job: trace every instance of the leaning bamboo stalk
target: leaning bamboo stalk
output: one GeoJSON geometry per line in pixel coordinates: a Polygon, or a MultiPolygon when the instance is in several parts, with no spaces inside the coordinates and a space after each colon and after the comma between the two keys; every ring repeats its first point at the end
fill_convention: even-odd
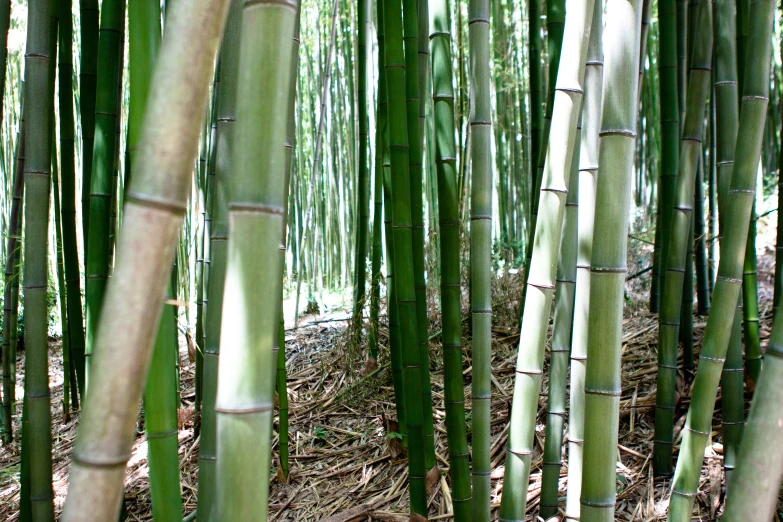
{"type": "Polygon", "coordinates": [[[175,2],[171,7],[151,87],[133,178],[126,197],[123,230],[117,245],[117,263],[105,296],[104,311],[96,340],[93,380],[84,403],[77,441],[73,453],[70,483],[63,514],[64,522],[90,521],[107,522],[116,520],[122,497],[122,485],[134,435],[139,402],[162,307],[178,232],[186,206],[192,168],[198,148],[200,121],[207,102],[213,62],[225,19],[228,1],[196,0],[190,2],[175,2]]]}
{"type": "Polygon", "coordinates": [[[584,383],[587,360],[587,335],[589,330],[588,317],[589,309],[593,231],[595,212],[595,192],[598,173],[599,139],[602,100],[603,56],[602,38],[603,28],[603,2],[595,2],[585,73],[585,101],[583,113],[579,174],[578,240],[573,324],[571,348],[570,388],[568,430],[568,473],[566,503],[566,517],[568,521],[579,520],[582,472],[584,428],[584,383]]]}
{"type": "Polygon", "coordinates": [[[525,300],[511,411],[510,429],[506,455],[504,486],[500,515],[502,520],[521,520],[526,516],[527,488],[534,442],[534,433],[549,318],[556,275],[557,256],[560,240],[578,119],[581,108],[586,57],[594,9],[594,0],[569,0],[567,5],[563,47],[572,51],[560,57],[544,172],[541,185],[538,210],[539,214],[527,284],[528,292],[525,300]]]}
{"type": "Polygon", "coordinates": [[[642,0],[609,0],[606,13],[604,82],[600,138],[599,173],[596,190],[594,229],[591,264],[590,299],[591,306],[588,313],[587,355],[590,362],[586,369],[584,418],[589,419],[584,428],[584,455],[581,500],[581,520],[612,522],[615,516],[616,486],[616,458],[618,438],[621,383],[622,331],[625,281],[627,272],[627,240],[635,148],[638,87],[639,38],[641,30],[642,0]]]}
{"type": "Polygon", "coordinates": [[[721,257],[712,305],[704,335],[699,367],[695,379],[679,456],[673,482],[668,520],[672,522],[689,520],[699,479],[705,447],[710,434],[712,417],[720,374],[725,357],[742,282],[743,259],[755,191],[755,183],[768,105],[769,62],[771,49],[771,35],[775,4],[769,0],[755,0],[750,8],[750,26],[742,102],[733,173],[727,197],[726,214],[732,218],[727,219],[721,249],[721,257]]]}
{"type": "Polygon", "coordinates": [[[701,146],[704,130],[704,105],[709,92],[712,60],[712,6],[710,2],[701,2],[696,13],[698,26],[703,28],[696,33],[688,85],[687,107],[683,122],[679,166],[672,217],[672,227],[667,256],[659,319],[659,337],[654,456],[654,468],[657,474],[671,474],[672,462],[675,395],[675,381],[677,365],[677,348],[682,308],[683,283],[686,273],[686,263],[692,264],[692,259],[688,256],[689,246],[692,242],[691,224],[696,173],[701,155],[701,146]]]}
{"type": "Polygon", "coordinates": [[[754,520],[763,521],[773,519],[783,472],[783,426],[780,421],[783,416],[783,352],[783,321],[776,317],[767,350],[765,360],[751,406],[744,438],[741,448],[732,488],[728,494],[723,520],[754,520]]]}

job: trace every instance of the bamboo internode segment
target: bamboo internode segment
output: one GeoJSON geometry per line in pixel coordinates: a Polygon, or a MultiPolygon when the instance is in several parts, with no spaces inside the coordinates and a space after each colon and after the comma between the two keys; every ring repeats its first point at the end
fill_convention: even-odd
{"type": "MultiPolygon", "coordinates": [[[[139,202],[127,202],[125,210],[126,225],[118,242],[117,264],[106,294],[104,319],[98,331],[93,369],[94,378],[84,404],[63,518],[67,522],[116,520],[120,505],[125,463],[134,435],[139,402],[164,295],[181,218],[177,213],[144,205],[140,197],[139,202]],[[150,307],[151,298],[160,305],[150,307]]],[[[132,185],[133,193],[176,202],[184,202],[190,185],[190,175],[199,140],[200,121],[206,105],[213,62],[225,19],[227,1],[200,1],[174,4],[170,9],[167,27],[153,79],[132,185]],[[188,41],[191,45],[183,47],[180,41],[188,41]]]]}

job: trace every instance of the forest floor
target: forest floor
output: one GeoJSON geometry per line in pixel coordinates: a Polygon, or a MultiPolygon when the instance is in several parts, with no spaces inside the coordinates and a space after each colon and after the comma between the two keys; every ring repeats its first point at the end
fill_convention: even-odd
{"type": "MultiPolygon", "coordinates": [[[[394,438],[386,437],[388,423],[394,416],[391,371],[384,364],[389,352],[381,352],[379,373],[365,378],[364,355],[351,346],[352,327],[333,313],[330,319],[309,318],[310,322],[287,332],[286,345],[290,407],[290,477],[286,484],[273,474],[269,503],[269,521],[407,521],[407,463],[394,438]]],[[[618,485],[616,520],[663,520],[668,506],[670,481],[653,478],[651,463],[655,396],[657,328],[656,316],[647,312],[648,275],[629,282],[623,334],[623,383],[617,475],[618,485]]],[[[492,442],[492,494],[493,518],[497,516],[503,482],[503,462],[516,354],[519,339],[517,321],[522,276],[510,274],[496,281],[493,287],[492,442]]],[[[430,345],[437,459],[442,475],[431,491],[429,520],[451,520],[443,393],[443,377],[436,289],[430,289],[430,345]]],[[[52,393],[55,504],[59,515],[66,495],[70,456],[76,433],[78,413],[64,423],[62,404],[62,365],[59,342],[52,340],[50,347],[50,374],[52,393]]],[[[179,447],[185,515],[196,509],[199,439],[194,434],[194,368],[184,344],[180,353],[183,407],[180,417],[179,447]]],[[[705,457],[693,520],[715,520],[723,508],[724,494],[719,397],[716,407],[712,436],[705,457]]],[[[126,477],[125,496],[130,521],[151,520],[146,441],[141,419],[126,477]]],[[[18,521],[20,450],[18,438],[9,446],[0,447],[0,521],[18,521]]],[[[536,430],[536,444],[528,494],[528,520],[536,520],[540,490],[547,380],[545,375],[536,430]]],[[[770,327],[774,253],[768,247],[759,255],[759,285],[762,347],[766,345],[770,327]]],[[[679,400],[676,412],[676,434],[683,428],[693,376],[681,374],[679,400]]],[[[465,344],[466,408],[470,413],[470,321],[466,302],[463,324],[465,344]]],[[[649,246],[639,244],[628,257],[631,274],[649,264],[649,246]]],[[[695,316],[695,341],[697,355],[706,318],[695,316]]],[[[565,453],[560,485],[561,495],[565,496],[567,461],[565,453]]],[[[387,345],[387,330],[382,316],[380,330],[381,344],[387,345]]],[[[15,434],[19,434],[21,405],[19,401],[15,434]]],[[[20,363],[19,383],[23,378],[23,367],[20,363]]],[[[273,457],[277,463],[277,437],[273,457]]]]}

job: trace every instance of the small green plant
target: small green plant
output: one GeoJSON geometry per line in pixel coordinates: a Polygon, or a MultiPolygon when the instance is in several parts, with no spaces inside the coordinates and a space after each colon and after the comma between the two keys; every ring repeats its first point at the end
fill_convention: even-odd
{"type": "Polygon", "coordinates": [[[329,431],[322,427],[316,427],[315,432],[315,437],[319,439],[324,440],[330,435],[329,431]]]}

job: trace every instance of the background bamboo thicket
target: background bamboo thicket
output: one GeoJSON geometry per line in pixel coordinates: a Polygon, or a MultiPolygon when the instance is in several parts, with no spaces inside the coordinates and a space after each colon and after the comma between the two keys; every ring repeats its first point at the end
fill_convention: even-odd
{"type": "Polygon", "coordinates": [[[489,521],[553,520],[776,520],[783,517],[783,430],[779,422],[783,328],[774,321],[783,291],[780,167],[783,153],[783,8],[768,0],[164,0],[0,0],[0,252],[3,312],[0,357],[0,520],[46,521],[421,520],[489,521]]]}

